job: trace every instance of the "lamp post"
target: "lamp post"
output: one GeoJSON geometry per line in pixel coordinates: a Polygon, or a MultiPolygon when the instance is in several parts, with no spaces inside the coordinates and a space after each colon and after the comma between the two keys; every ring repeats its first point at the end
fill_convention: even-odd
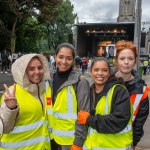
{"type": "MultiPolygon", "coordinates": [[[[141,12],[142,14],[141,4],[142,0],[136,0],[136,6],[135,17],[135,21],[134,36],[134,44],[136,45],[138,52],[138,59],[140,56],[140,50],[141,36],[141,12]]],[[[136,70],[138,70],[138,65],[137,63],[136,70]]]]}

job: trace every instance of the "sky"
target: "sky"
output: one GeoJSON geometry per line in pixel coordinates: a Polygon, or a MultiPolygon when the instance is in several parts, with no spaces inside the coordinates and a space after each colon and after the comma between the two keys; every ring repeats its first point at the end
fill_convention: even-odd
{"type": "MultiPolygon", "coordinates": [[[[70,0],[71,2],[74,6],[74,12],[78,14],[78,18],[79,22],[93,23],[108,22],[117,22],[117,18],[119,13],[119,0],[70,0]]],[[[149,25],[148,23],[144,25],[147,31],[150,26],[150,0],[142,0],[142,22],[149,22],[149,25]]],[[[142,26],[143,28],[143,25],[142,26]]]]}

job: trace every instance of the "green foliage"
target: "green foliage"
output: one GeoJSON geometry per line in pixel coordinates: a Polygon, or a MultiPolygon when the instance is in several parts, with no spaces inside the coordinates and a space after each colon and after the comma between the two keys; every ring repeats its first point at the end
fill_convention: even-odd
{"type": "MultiPolygon", "coordinates": [[[[0,30],[3,30],[3,32],[3,33],[0,32],[0,36],[1,38],[2,34],[6,36],[7,37],[9,37],[9,42],[7,42],[7,44],[4,44],[3,47],[10,47],[11,49],[12,45],[6,45],[10,43],[12,37],[13,38],[15,39],[20,33],[18,32],[16,36],[17,29],[18,30],[25,29],[24,24],[27,25],[28,19],[33,18],[31,17],[38,18],[39,18],[40,15],[42,18],[46,18],[50,20],[55,16],[57,15],[57,10],[55,9],[56,5],[60,3],[63,0],[0,0],[0,30]],[[4,30],[2,29],[6,29],[4,30]],[[49,9],[50,8],[52,9],[49,9]]],[[[28,34],[31,30],[34,34],[39,32],[35,32],[33,31],[37,31],[37,28],[36,30],[32,28],[30,29],[28,29],[28,34]]],[[[23,31],[27,32],[27,29],[23,31]]],[[[15,44],[16,43],[12,43],[10,44],[15,44]]],[[[5,43],[4,40],[3,42],[5,43]]],[[[18,37],[17,38],[18,40],[18,37]]]]}
{"type": "Polygon", "coordinates": [[[68,35],[72,32],[71,29],[72,26],[77,15],[73,13],[74,8],[70,1],[68,0],[64,0],[62,4],[57,7],[57,11],[59,12],[57,18],[54,18],[45,24],[45,33],[47,34],[48,44],[49,49],[55,50],[58,44],[62,43],[63,42],[68,42],[68,35]]]}
{"type": "Polygon", "coordinates": [[[42,31],[40,24],[39,26],[35,18],[31,17],[32,18],[28,18],[25,23],[21,26],[20,27],[17,31],[16,33],[17,35],[17,42],[16,40],[17,44],[16,49],[19,51],[26,52],[38,52],[39,50],[37,51],[37,46],[38,48],[37,42],[38,44],[37,40],[38,41],[42,38],[43,34],[41,31],[42,31]]]}
{"type": "Polygon", "coordinates": [[[11,47],[15,47],[15,43],[12,43],[16,40],[16,51],[31,52],[38,52],[53,53],[57,46],[59,44],[63,42],[68,42],[68,35],[72,32],[71,29],[73,23],[77,15],[73,13],[74,6],[73,8],[73,6],[69,0],[0,0],[0,40],[1,38],[0,45],[0,49],[7,48],[14,49],[11,47]]]}

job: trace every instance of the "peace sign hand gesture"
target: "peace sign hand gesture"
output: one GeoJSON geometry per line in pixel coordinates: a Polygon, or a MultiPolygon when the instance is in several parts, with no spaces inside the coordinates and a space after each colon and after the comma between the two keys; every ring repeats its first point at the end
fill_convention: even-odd
{"type": "Polygon", "coordinates": [[[16,85],[14,84],[13,88],[8,88],[6,84],[4,84],[4,87],[6,91],[4,95],[4,99],[6,104],[9,109],[16,109],[17,107],[17,103],[15,95],[16,89],[16,85]]]}

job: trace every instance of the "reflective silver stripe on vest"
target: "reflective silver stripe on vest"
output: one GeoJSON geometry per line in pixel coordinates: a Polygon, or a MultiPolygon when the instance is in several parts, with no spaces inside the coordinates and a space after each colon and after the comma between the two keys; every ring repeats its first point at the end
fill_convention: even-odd
{"type": "Polygon", "coordinates": [[[52,132],[52,129],[49,125],[48,127],[48,131],[51,132],[52,132]]]}
{"type": "MultiPolygon", "coordinates": [[[[119,132],[119,134],[126,133],[132,130],[132,125],[130,124],[128,124],[123,130],[119,132]]],[[[88,129],[88,134],[92,135],[90,134],[94,133],[98,133],[97,132],[95,129],[91,128],[88,129]]]]}
{"type": "Polygon", "coordinates": [[[73,113],[74,110],[73,97],[71,90],[71,86],[68,86],[67,93],[68,107],[68,112],[73,113]]]}
{"type": "Polygon", "coordinates": [[[105,115],[109,114],[108,113],[108,99],[111,89],[110,89],[107,94],[106,96],[106,100],[105,111],[105,115]]]}
{"type": "Polygon", "coordinates": [[[52,126],[51,128],[48,124],[48,121],[46,121],[46,125],[48,129],[49,132],[52,132],[52,126]]]}
{"type": "Polygon", "coordinates": [[[6,141],[6,143],[2,142],[0,142],[0,147],[4,148],[8,148],[7,149],[9,148],[12,149],[24,147],[29,146],[40,143],[40,142],[44,142],[46,137],[46,142],[50,142],[50,138],[47,136],[48,137],[40,136],[35,138],[34,138],[22,141],[18,142],[11,142],[7,143],[6,141]]]}
{"type": "MultiPolygon", "coordinates": [[[[143,94],[136,94],[136,95],[133,106],[133,114],[132,121],[134,121],[136,116],[134,116],[134,114],[140,102],[143,95],[143,94]]],[[[145,92],[146,88],[146,86],[144,86],[143,89],[143,93],[145,92]]]]}
{"type": "Polygon", "coordinates": [[[47,108],[47,113],[48,115],[52,115],[52,109],[51,108],[47,108]]]}
{"type": "Polygon", "coordinates": [[[53,133],[55,136],[59,136],[72,137],[74,136],[74,130],[70,131],[66,131],[62,130],[64,131],[59,130],[55,130],[54,128],[53,133]]]}
{"type": "MultiPolygon", "coordinates": [[[[107,94],[106,99],[105,111],[105,115],[109,114],[108,113],[108,100],[110,93],[111,89],[110,89],[107,94]]],[[[129,124],[120,132],[118,133],[124,133],[128,132],[132,130],[132,126],[133,125],[129,124]]]]}
{"type": "Polygon", "coordinates": [[[84,144],[83,146],[83,150],[89,150],[89,148],[87,148],[84,144]]]}
{"type": "MultiPolygon", "coordinates": [[[[136,94],[136,96],[133,107],[134,111],[135,111],[140,102],[143,95],[143,94],[136,94]]],[[[144,86],[143,89],[143,93],[145,92],[146,86],[144,86]]]]}
{"type": "Polygon", "coordinates": [[[120,132],[118,133],[124,133],[128,132],[132,130],[132,126],[133,125],[129,124],[120,132]]]}
{"type": "Polygon", "coordinates": [[[140,102],[143,95],[144,94],[136,94],[136,95],[134,102],[133,107],[134,113],[136,109],[140,102]]]}
{"type": "Polygon", "coordinates": [[[67,119],[72,119],[76,120],[77,118],[77,113],[74,113],[74,109],[73,96],[71,90],[71,86],[68,86],[67,91],[67,101],[68,99],[67,103],[68,107],[67,105],[68,111],[64,113],[57,112],[53,112],[53,114],[56,118],[67,119]]]}
{"type": "Polygon", "coordinates": [[[46,92],[48,92],[49,82],[47,80],[45,83],[46,92]]]}
{"type": "MultiPolygon", "coordinates": [[[[132,150],[132,147],[130,146],[126,148],[94,148],[91,150],[132,150]]],[[[82,149],[85,150],[89,150],[87,149],[82,149]]]]}
{"type": "MultiPolygon", "coordinates": [[[[91,150],[132,150],[132,147],[130,146],[126,148],[94,148],[91,150]]],[[[89,150],[89,148],[87,148],[84,144],[83,149],[84,150],[89,150]]]]}
{"type": "Polygon", "coordinates": [[[136,116],[132,116],[132,121],[134,121],[136,116]]]}
{"type": "MultiPolygon", "coordinates": [[[[0,116],[0,134],[3,134],[3,122],[0,116]]],[[[0,136],[1,137],[1,136],[0,136]]],[[[0,138],[1,139],[1,138],[0,138]]]]}
{"type": "Polygon", "coordinates": [[[69,113],[65,114],[67,113],[62,113],[54,112],[53,114],[56,118],[67,119],[75,119],[76,121],[77,117],[77,114],[75,113],[69,113]]]}
{"type": "MultiPolygon", "coordinates": [[[[67,98],[67,106],[68,104],[67,108],[68,108],[67,112],[63,113],[55,112],[53,112],[53,114],[56,118],[65,119],[72,119],[76,120],[77,118],[77,113],[74,113],[74,109],[73,96],[71,90],[71,86],[68,86],[67,91],[67,96],[66,94],[67,98]]],[[[72,137],[74,136],[74,132],[76,131],[72,130],[70,131],[62,130],[57,130],[53,129],[53,132],[54,136],[61,136],[68,137],[72,137]]]]}
{"type": "Polygon", "coordinates": [[[32,130],[38,128],[42,126],[44,122],[44,120],[40,120],[40,121],[35,122],[31,124],[20,126],[15,126],[14,129],[9,133],[20,133],[32,130]]]}

